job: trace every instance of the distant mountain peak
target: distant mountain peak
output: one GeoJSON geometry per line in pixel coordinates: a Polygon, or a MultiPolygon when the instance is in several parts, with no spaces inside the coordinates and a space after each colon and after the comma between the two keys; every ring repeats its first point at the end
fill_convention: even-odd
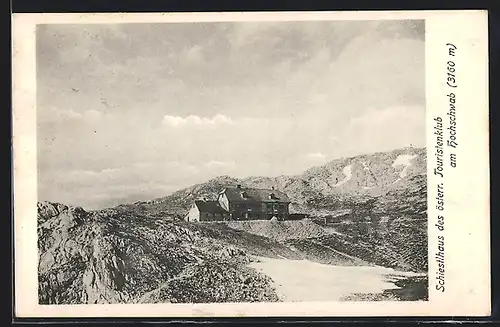
{"type": "Polygon", "coordinates": [[[292,201],[291,211],[312,212],[327,214],[335,210],[344,201],[354,201],[382,196],[390,193],[421,188],[421,177],[426,175],[426,152],[424,148],[405,147],[386,152],[378,152],[336,159],[321,166],[313,167],[298,175],[272,177],[256,176],[239,179],[226,175],[217,176],[203,183],[196,184],[165,197],[151,201],[141,208],[149,212],[166,213],[183,216],[196,199],[205,198],[209,200],[214,200],[219,192],[228,187],[232,187],[240,184],[245,187],[268,189],[274,188],[287,194],[292,201]]]}

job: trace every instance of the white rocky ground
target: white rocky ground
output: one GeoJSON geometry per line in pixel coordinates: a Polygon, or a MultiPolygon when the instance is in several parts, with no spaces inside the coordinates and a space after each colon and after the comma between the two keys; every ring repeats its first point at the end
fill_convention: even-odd
{"type": "Polygon", "coordinates": [[[296,260],[265,258],[261,257],[258,261],[252,262],[249,266],[268,276],[274,281],[274,285],[281,300],[286,302],[329,301],[339,301],[353,294],[382,294],[385,290],[398,288],[394,283],[397,279],[409,276],[423,276],[423,274],[397,271],[389,268],[360,266],[337,266],[321,264],[307,260],[296,260]]]}

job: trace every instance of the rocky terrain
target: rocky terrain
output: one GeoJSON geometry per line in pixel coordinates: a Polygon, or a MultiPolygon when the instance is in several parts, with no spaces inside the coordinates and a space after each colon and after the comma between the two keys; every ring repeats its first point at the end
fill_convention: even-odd
{"type": "Polygon", "coordinates": [[[370,222],[340,223],[323,225],[319,220],[317,224],[309,219],[298,221],[287,221],[283,222],[277,221],[228,222],[227,225],[232,228],[269,238],[278,242],[298,253],[305,259],[321,263],[339,265],[375,265],[392,268],[402,271],[415,272],[427,272],[426,221],[407,221],[395,219],[385,222],[380,222],[376,225],[370,222]]]}
{"type": "MultiPolygon", "coordinates": [[[[181,190],[163,198],[101,210],[89,211],[56,203],[38,203],[39,299],[41,304],[196,302],[230,302],[281,301],[270,278],[248,266],[260,257],[287,259],[306,259],[317,263],[341,266],[376,265],[412,272],[427,272],[426,178],[425,149],[406,148],[390,152],[339,159],[320,167],[315,167],[298,176],[254,177],[240,180],[225,176],[181,190]],[[274,187],[287,193],[292,200],[292,212],[306,213],[310,218],[300,221],[277,222],[273,221],[189,224],[181,219],[195,199],[202,197],[213,198],[224,186],[240,184],[252,187],[274,187]]],[[[353,295],[345,299],[376,298],[380,295],[353,295]]],[[[409,299],[408,294],[393,296],[399,299],[409,299]]],[[[422,297],[419,285],[418,296],[422,297]]],[[[420,286],[425,280],[418,280],[420,286]]]]}

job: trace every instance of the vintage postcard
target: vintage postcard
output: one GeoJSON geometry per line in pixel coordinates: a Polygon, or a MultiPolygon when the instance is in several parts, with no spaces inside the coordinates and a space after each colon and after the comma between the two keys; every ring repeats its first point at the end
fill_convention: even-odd
{"type": "Polygon", "coordinates": [[[63,14],[13,14],[13,97],[15,312],[18,317],[182,317],[345,316],[486,316],[490,314],[488,67],[487,11],[384,11],[378,12],[299,12],[63,14]]]}

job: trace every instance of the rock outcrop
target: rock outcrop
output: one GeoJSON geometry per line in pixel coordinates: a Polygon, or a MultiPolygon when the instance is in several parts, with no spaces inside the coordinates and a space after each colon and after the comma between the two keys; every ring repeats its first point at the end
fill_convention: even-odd
{"type": "Polygon", "coordinates": [[[185,223],[160,220],[121,211],[107,210],[100,212],[87,212],[80,208],[69,207],[61,204],[44,202],[38,204],[39,288],[39,303],[45,304],[172,302],[233,302],[278,301],[269,279],[246,267],[253,253],[271,256],[292,256],[296,255],[282,245],[274,244],[269,240],[258,242],[258,236],[235,231],[240,236],[235,243],[230,241],[235,235],[209,227],[189,228],[185,223]]]}

